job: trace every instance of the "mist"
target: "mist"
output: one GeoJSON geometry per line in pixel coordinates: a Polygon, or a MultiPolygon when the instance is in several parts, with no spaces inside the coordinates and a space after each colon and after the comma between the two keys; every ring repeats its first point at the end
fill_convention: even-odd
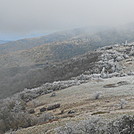
{"type": "Polygon", "coordinates": [[[116,26],[121,25],[132,22],[134,21],[134,17],[133,16],[134,11],[133,4],[134,6],[134,1],[130,0],[0,0],[0,33],[5,34],[19,34],[23,35],[33,33],[50,33],[50,32],[80,27],[91,26],[116,26]]]}

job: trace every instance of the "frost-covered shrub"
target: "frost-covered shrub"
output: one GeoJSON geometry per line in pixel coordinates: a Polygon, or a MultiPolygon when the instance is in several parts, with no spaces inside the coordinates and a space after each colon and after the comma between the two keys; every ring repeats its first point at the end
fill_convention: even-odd
{"type": "Polygon", "coordinates": [[[35,124],[35,120],[28,114],[23,112],[16,112],[16,113],[11,111],[7,111],[9,110],[5,108],[6,109],[1,110],[0,113],[0,125],[1,123],[0,127],[0,131],[1,130],[4,132],[11,129],[13,130],[17,130],[19,128],[25,128],[31,126],[35,124]]]}
{"type": "Polygon", "coordinates": [[[54,116],[50,113],[44,113],[42,114],[38,117],[37,118],[34,114],[32,115],[28,113],[30,112],[26,109],[26,105],[24,101],[20,99],[21,100],[14,98],[8,98],[2,101],[0,101],[0,134],[2,134],[6,132],[7,131],[12,130],[16,130],[20,128],[26,128],[34,125],[37,124],[43,123],[52,119],[54,119],[54,116]]]}
{"type": "Polygon", "coordinates": [[[107,133],[110,134],[134,134],[134,116],[130,116],[124,115],[122,118],[114,120],[115,121],[110,122],[107,126],[107,133]]]}
{"type": "Polygon", "coordinates": [[[116,119],[113,121],[107,121],[97,117],[88,119],[89,120],[85,120],[78,122],[80,123],[75,122],[66,124],[67,125],[57,128],[56,129],[56,133],[59,134],[134,134],[134,116],[128,116],[126,115],[118,119],[116,119]]]}
{"type": "Polygon", "coordinates": [[[98,117],[95,117],[90,119],[82,121],[78,124],[78,130],[82,131],[80,132],[83,133],[88,134],[86,133],[95,134],[100,134],[104,132],[105,132],[105,128],[104,125],[105,127],[105,122],[103,121],[98,117]]]}
{"type": "Polygon", "coordinates": [[[35,124],[35,120],[25,111],[25,103],[22,102],[24,101],[12,99],[8,98],[9,99],[6,99],[0,102],[0,130],[1,134],[3,131],[3,133],[11,129],[13,130],[17,130],[19,128],[25,128],[31,126],[35,124]]]}
{"type": "Polygon", "coordinates": [[[43,113],[43,115],[42,113],[40,117],[38,117],[37,121],[38,119],[38,124],[42,123],[46,123],[44,122],[54,119],[54,117],[52,113],[43,113]]]}
{"type": "Polygon", "coordinates": [[[119,105],[121,110],[122,109],[123,109],[127,103],[128,102],[124,99],[121,99],[119,105]]]}
{"type": "Polygon", "coordinates": [[[69,122],[71,123],[67,123],[64,127],[59,127],[55,129],[57,134],[72,134],[79,133],[77,127],[78,123],[77,125],[75,122],[69,122]]]}
{"type": "Polygon", "coordinates": [[[101,92],[97,92],[93,94],[93,99],[97,100],[98,99],[101,97],[102,93],[101,92]]]}
{"type": "Polygon", "coordinates": [[[60,127],[56,129],[57,134],[104,134],[104,133],[106,129],[105,124],[106,123],[101,120],[100,119],[99,117],[95,117],[93,118],[92,118],[85,120],[78,122],[80,123],[72,122],[74,123],[70,122],[72,123],[67,123],[64,127],[60,127]]]}

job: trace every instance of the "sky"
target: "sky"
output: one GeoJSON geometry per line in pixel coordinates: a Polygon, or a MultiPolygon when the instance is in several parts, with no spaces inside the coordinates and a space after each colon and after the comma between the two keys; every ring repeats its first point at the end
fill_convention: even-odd
{"type": "Polygon", "coordinates": [[[79,28],[77,27],[95,26],[101,25],[104,26],[114,26],[126,24],[132,22],[134,22],[134,16],[133,18],[134,12],[134,1],[132,0],[0,0],[0,40],[8,38],[8,39],[16,37],[23,37],[31,35],[45,34],[57,31],[68,29],[79,28]]]}

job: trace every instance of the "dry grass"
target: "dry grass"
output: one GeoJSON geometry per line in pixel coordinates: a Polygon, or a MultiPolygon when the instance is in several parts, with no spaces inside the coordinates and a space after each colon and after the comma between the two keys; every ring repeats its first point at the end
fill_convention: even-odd
{"type": "Polygon", "coordinates": [[[57,96],[53,97],[50,97],[50,95],[44,95],[37,98],[33,101],[38,101],[39,103],[44,104],[44,105],[36,107],[35,109],[36,113],[35,114],[39,113],[39,109],[44,106],[45,107],[52,104],[56,103],[60,103],[61,107],[57,109],[49,111],[59,118],[57,120],[53,120],[44,124],[25,129],[20,130],[15,133],[18,134],[27,134],[31,133],[36,134],[43,132],[45,132],[45,134],[52,134],[54,133],[53,129],[68,122],[73,120],[78,121],[97,114],[97,115],[102,116],[106,118],[110,118],[112,119],[117,117],[118,116],[125,114],[133,115],[134,113],[134,104],[133,99],[134,91],[132,90],[134,77],[133,76],[129,76],[128,77],[124,77],[118,78],[116,77],[112,78],[103,80],[105,81],[99,82],[93,81],[78,86],[70,87],[66,89],[58,91],[56,91],[57,96]],[[130,84],[117,87],[105,88],[104,89],[104,85],[108,85],[110,83],[118,83],[121,81],[126,81],[130,83],[130,84]],[[124,108],[125,109],[120,109],[120,108],[119,104],[121,99],[125,99],[128,102],[124,108]],[[98,91],[102,93],[102,97],[96,100],[93,99],[92,96],[95,92],[99,92],[98,91]],[[73,110],[76,112],[74,113],[69,115],[67,111],[73,110]]]}

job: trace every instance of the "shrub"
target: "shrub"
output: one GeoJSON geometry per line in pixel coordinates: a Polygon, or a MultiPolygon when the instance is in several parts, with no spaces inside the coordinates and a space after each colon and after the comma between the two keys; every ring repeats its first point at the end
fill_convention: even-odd
{"type": "Polygon", "coordinates": [[[6,99],[3,101],[1,101],[0,106],[0,129],[1,133],[3,133],[11,129],[13,130],[17,130],[19,128],[23,128],[31,126],[35,124],[35,122],[33,118],[33,117],[30,116],[25,110],[25,103],[23,103],[23,102],[19,100],[6,99]]]}
{"type": "Polygon", "coordinates": [[[52,113],[43,113],[43,115],[42,113],[40,117],[38,117],[38,124],[45,123],[47,121],[54,119],[54,117],[52,113]]]}
{"type": "Polygon", "coordinates": [[[93,118],[81,121],[78,123],[75,122],[67,123],[64,127],[60,127],[56,129],[57,134],[101,134],[105,132],[105,128],[104,125],[105,127],[105,122],[101,121],[100,118],[96,117],[94,118],[93,118]]]}
{"type": "Polygon", "coordinates": [[[121,99],[119,105],[121,110],[122,109],[123,109],[127,103],[128,102],[124,99],[121,99]]]}
{"type": "Polygon", "coordinates": [[[13,130],[13,131],[18,129],[21,128],[26,128],[34,125],[37,124],[43,123],[52,119],[54,119],[54,116],[50,113],[44,113],[39,116],[41,117],[37,117],[34,115],[32,115],[28,113],[29,111],[24,108],[26,107],[24,101],[18,99],[18,100],[14,98],[15,99],[6,99],[2,101],[1,100],[0,107],[0,134],[4,134],[6,131],[13,130]]]}
{"type": "Polygon", "coordinates": [[[102,94],[101,92],[97,92],[93,95],[93,99],[95,99],[95,100],[100,98],[102,94]]]}
{"type": "Polygon", "coordinates": [[[64,126],[57,128],[56,129],[56,133],[59,134],[134,134],[134,116],[130,116],[124,115],[124,116],[120,118],[113,121],[110,121],[110,122],[97,117],[86,120],[81,121],[78,123],[74,122],[68,123],[64,126]]]}
{"type": "Polygon", "coordinates": [[[117,119],[111,122],[107,125],[107,133],[112,134],[134,134],[134,116],[131,116],[125,115],[119,119],[117,119]]]}

